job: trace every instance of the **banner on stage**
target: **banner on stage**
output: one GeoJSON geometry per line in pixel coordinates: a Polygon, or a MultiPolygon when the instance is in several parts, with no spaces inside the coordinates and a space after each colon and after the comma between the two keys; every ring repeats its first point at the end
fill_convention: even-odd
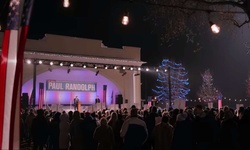
{"type": "Polygon", "coordinates": [[[96,92],[97,84],[95,83],[89,83],[78,81],[65,81],[51,80],[47,80],[46,83],[46,90],[49,91],[70,91],[87,92],[96,92]]]}

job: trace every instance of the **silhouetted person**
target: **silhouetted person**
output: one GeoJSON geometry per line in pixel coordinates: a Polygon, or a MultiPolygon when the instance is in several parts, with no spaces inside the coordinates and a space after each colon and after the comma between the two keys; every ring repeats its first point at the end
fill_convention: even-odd
{"type": "Polygon", "coordinates": [[[74,99],[74,110],[77,111],[78,109],[78,105],[79,99],[77,95],[74,99]]]}
{"type": "Polygon", "coordinates": [[[33,149],[36,150],[37,150],[38,147],[40,149],[38,150],[43,150],[43,148],[47,140],[48,136],[48,123],[44,115],[44,111],[42,109],[38,109],[40,110],[37,110],[37,116],[33,119],[31,128],[32,136],[34,144],[33,149]]]}
{"type": "Polygon", "coordinates": [[[154,142],[154,150],[170,150],[172,142],[173,136],[173,132],[174,130],[173,126],[169,124],[169,117],[167,115],[163,115],[163,116],[160,123],[155,126],[152,132],[152,138],[154,142]]]}
{"type": "Polygon", "coordinates": [[[102,118],[100,121],[100,126],[97,127],[94,132],[93,136],[94,140],[95,140],[99,143],[98,144],[97,150],[113,150],[114,140],[114,136],[113,131],[111,127],[111,126],[108,125],[106,118],[102,118]]]}
{"type": "Polygon", "coordinates": [[[100,101],[99,97],[96,97],[95,101],[96,105],[98,103],[100,103],[100,101]]]}
{"type": "Polygon", "coordinates": [[[123,124],[120,132],[120,136],[124,138],[124,150],[137,150],[141,149],[144,143],[146,142],[148,134],[147,128],[145,122],[141,119],[138,118],[137,113],[137,109],[131,109],[131,114],[129,118],[125,120],[123,124]]]}

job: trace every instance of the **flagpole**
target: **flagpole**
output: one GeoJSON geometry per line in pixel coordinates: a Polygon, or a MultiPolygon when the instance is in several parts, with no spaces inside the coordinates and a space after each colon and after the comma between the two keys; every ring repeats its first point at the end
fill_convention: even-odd
{"type": "Polygon", "coordinates": [[[36,69],[37,65],[35,61],[33,64],[33,96],[32,94],[33,98],[32,96],[33,104],[33,108],[35,108],[36,104],[35,105],[36,99],[36,69]]]}

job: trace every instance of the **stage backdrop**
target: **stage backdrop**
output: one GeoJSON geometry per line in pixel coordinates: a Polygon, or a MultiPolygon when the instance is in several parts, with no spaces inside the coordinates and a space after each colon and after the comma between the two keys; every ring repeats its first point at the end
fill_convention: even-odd
{"type": "MultiPolygon", "coordinates": [[[[44,83],[45,87],[44,96],[44,104],[72,104],[75,96],[78,96],[82,104],[94,104],[97,96],[99,97],[101,102],[105,101],[104,97],[106,94],[106,102],[108,106],[113,102],[112,98],[116,98],[112,95],[118,95],[119,91],[117,87],[111,81],[100,74],[96,76],[95,72],[87,70],[71,70],[68,74],[66,69],[53,69],[52,72],[47,71],[37,76],[36,83],[36,104],[38,104],[39,94],[39,83],[44,83]],[[104,94],[103,88],[105,84],[107,90],[104,94]]],[[[33,85],[33,79],[32,79],[22,85],[22,93],[28,93],[29,97],[31,96],[33,85]]]]}

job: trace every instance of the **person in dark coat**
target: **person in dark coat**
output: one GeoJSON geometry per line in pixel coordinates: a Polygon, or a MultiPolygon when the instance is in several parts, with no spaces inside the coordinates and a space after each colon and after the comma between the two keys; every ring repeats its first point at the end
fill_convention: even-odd
{"type": "Polygon", "coordinates": [[[152,138],[154,142],[154,150],[170,150],[171,148],[172,141],[173,137],[173,130],[174,130],[173,126],[169,124],[169,117],[167,115],[163,115],[163,116],[160,123],[155,126],[152,132],[152,138]]]}
{"type": "Polygon", "coordinates": [[[242,112],[242,116],[239,120],[238,122],[239,128],[239,139],[241,147],[242,150],[250,149],[249,134],[250,136],[250,108],[248,108],[243,111],[245,112],[242,112]]]}
{"type": "Polygon", "coordinates": [[[34,144],[33,149],[36,150],[37,150],[38,147],[40,149],[38,150],[42,150],[44,148],[46,141],[47,143],[48,133],[48,123],[44,115],[44,111],[42,109],[38,109],[40,110],[37,110],[37,116],[33,119],[31,129],[32,136],[34,144]]]}
{"type": "Polygon", "coordinates": [[[60,119],[61,113],[57,112],[54,116],[49,125],[50,136],[51,144],[52,147],[50,147],[54,150],[58,150],[59,148],[59,139],[60,129],[59,127],[60,123],[60,119]]]}
{"type": "Polygon", "coordinates": [[[91,116],[89,112],[87,112],[83,122],[83,127],[84,143],[84,148],[86,148],[86,150],[95,150],[97,147],[97,143],[98,142],[94,141],[93,136],[95,130],[97,126],[97,122],[96,119],[91,116]]]}
{"type": "Polygon", "coordinates": [[[237,122],[235,121],[233,113],[229,110],[228,110],[224,112],[224,118],[221,124],[220,140],[220,144],[221,148],[226,149],[233,149],[235,150],[240,148],[238,138],[239,140],[239,132],[237,122]]]}
{"type": "Polygon", "coordinates": [[[214,134],[213,129],[211,125],[210,121],[208,117],[204,111],[202,105],[196,105],[194,109],[195,119],[192,126],[193,130],[193,144],[194,148],[192,149],[201,150],[207,150],[211,149],[213,142],[214,134]]]}
{"type": "Polygon", "coordinates": [[[111,115],[111,116],[108,122],[108,125],[111,126],[112,129],[114,133],[114,142],[115,140],[113,148],[115,150],[119,150],[121,146],[122,142],[122,138],[120,136],[121,125],[119,119],[118,121],[118,116],[116,112],[112,112],[111,115]]]}
{"type": "Polygon", "coordinates": [[[184,112],[177,115],[177,118],[174,131],[173,138],[172,146],[172,150],[180,150],[184,149],[187,150],[191,150],[193,149],[193,145],[192,141],[193,137],[192,130],[192,120],[189,120],[188,115],[186,112],[184,112]]]}
{"type": "Polygon", "coordinates": [[[147,127],[144,121],[143,120],[138,118],[137,115],[137,109],[131,109],[131,114],[129,118],[125,120],[122,126],[120,133],[121,136],[124,140],[124,150],[137,150],[141,149],[143,145],[146,141],[148,134],[147,127]]]}
{"type": "Polygon", "coordinates": [[[79,150],[83,149],[84,145],[83,128],[83,119],[80,118],[80,113],[77,111],[75,111],[73,115],[73,119],[71,123],[70,122],[70,127],[71,143],[71,149],[74,150],[79,150]]]}
{"type": "Polygon", "coordinates": [[[94,132],[93,136],[94,140],[95,140],[99,143],[98,144],[97,150],[113,150],[114,140],[114,134],[112,129],[111,126],[108,125],[106,118],[102,118],[100,121],[100,126],[97,127],[94,132]]]}

